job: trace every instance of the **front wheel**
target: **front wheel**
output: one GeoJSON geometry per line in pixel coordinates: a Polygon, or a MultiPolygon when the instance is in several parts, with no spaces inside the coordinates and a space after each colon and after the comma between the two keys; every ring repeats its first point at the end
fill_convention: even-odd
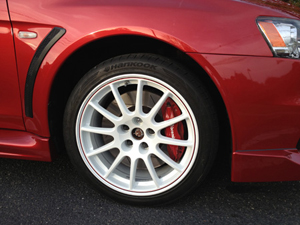
{"type": "Polygon", "coordinates": [[[184,195],[197,186],[207,173],[211,166],[216,152],[218,137],[218,129],[216,115],[212,102],[207,92],[199,80],[184,68],[165,58],[150,54],[135,54],[122,56],[108,60],[100,64],[85,75],[74,89],[70,97],[65,111],[64,126],[64,135],[68,153],[74,165],[83,176],[97,189],[118,200],[140,204],[159,204],[171,202],[184,195]]]}

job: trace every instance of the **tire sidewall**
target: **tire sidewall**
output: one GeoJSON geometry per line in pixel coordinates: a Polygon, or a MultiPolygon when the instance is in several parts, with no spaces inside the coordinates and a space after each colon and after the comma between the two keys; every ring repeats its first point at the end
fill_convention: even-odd
{"type": "Polygon", "coordinates": [[[73,164],[81,175],[96,189],[106,193],[112,198],[129,203],[146,205],[149,204],[162,204],[171,202],[183,196],[196,187],[200,181],[202,181],[209,170],[212,164],[216,149],[217,137],[216,118],[214,107],[206,89],[201,83],[199,79],[179,64],[162,57],[150,54],[136,54],[134,55],[126,55],[111,59],[100,64],[87,73],[78,83],[71,94],[65,110],[64,119],[64,135],[67,151],[73,164]],[[198,126],[199,144],[197,155],[195,160],[188,174],[174,187],[162,193],[149,196],[133,196],[124,194],[111,189],[95,177],[89,170],[83,161],[78,149],[75,131],[78,113],[82,104],[91,91],[100,84],[113,77],[125,74],[141,74],[153,77],[163,81],[171,86],[181,94],[191,108],[198,126]]]}

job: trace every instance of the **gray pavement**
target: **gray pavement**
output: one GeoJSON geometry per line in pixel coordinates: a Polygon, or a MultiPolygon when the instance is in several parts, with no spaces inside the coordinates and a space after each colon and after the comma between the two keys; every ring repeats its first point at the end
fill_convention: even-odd
{"type": "Polygon", "coordinates": [[[51,163],[6,159],[0,159],[0,224],[111,224],[300,224],[300,182],[253,183],[235,184],[230,182],[230,173],[228,165],[216,164],[205,183],[195,191],[180,201],[167,206],[159,207],[137,207],[120,204],[89,188],[76,173],[67,157],[63,155],[51,163]]]}

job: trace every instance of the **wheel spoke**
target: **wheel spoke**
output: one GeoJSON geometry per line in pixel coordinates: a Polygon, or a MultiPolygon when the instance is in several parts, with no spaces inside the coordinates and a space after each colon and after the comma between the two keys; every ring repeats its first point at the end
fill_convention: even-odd
{"type": "Polygon", "coordinates": [[[183,140],[171,138],[160,135],[159,136],[157,142],[161,144],[173,145],[178,146],[189,147],[193,146],[193,142],[189,140],[183,140]]]}
{"type": "Polygon", "coordinates": [[[115,124],[116,122],[120,120],[120,118],[111,113],[107,110],[101,106],[97,103],[96,104],[92,101],[90,101],[89,104],[91,106],[102,115],[110,121],[115,124]]]}
{"type": "Polygon", "coordinates": [[[156,149],[155,155],[158,157],[167,164],[171,167],[179,172],[182,172],[183,171],[183,167],[179,164],[174,161],[168,156],[160,149],[159,148],[158,146],[156,149]]]}
{"type": "Polygon", "coordinates": [[[169,96],[170,94],[170,92],[166,91],[161,97],[151,110],[149,113],[150,118],[153,119],[161,108],[164,103],[169,96]]]}
{"type": "Polygon", "coordinates": [[[108,135],[112,136],[114,134],[115,130],[114,128],[107,128],[97,127],[87,126],[83,126],[82,128],[81,126],[81,131],[83,131],[93,133],[99,134],[108,135]]]}
{"type": "Polygon", "coordinates": [[[115,141],[113,141],[111,142],[106,144],[94,150],[91,150],[93,151],[86,154],[88,158],[89,157],[90,157],[104,152],[112,149],[116,147],[115,145],[115,141]]]}
{"type": "Polygon", "coordinates": [[[146,166],[151,177],[157,188],[159,188],[159,179],[157,175],[151,160],[150,154],[145,161],[144,159],[144,161],[146,166]]]}
{"type": "Polygon", "coordinates": [[[182,114],[178,116],[168,120],[166,120],[162,122],[156,124],[155,127],[159,130],[166,128],[172,125],[184,120],[188,118],[188,114],[184,113],[185,114],[182,114]]]}
{"type": "Polygon", "coordinates": [[[136,102],[135,111],[139,113],[139,114],[143,114],[142,106],[143,100],[142,98],[143,94],[144,81],[140,80],[138,80],[137,90],[136,95],[136,102]]]}
{"type": "Polygon", "coordinates": [[[117,157],[116,157],[114,161],[110,167],[109,169],[104,176],[104,178],[106,178],[110,175],[113,170],[117,168],[117,167],[121,162],[125,156],[120,152],[117,157]]]}
{"type": "Polygon", "coordinates": [[[136,174],[137,167],[138,161],[140,159],[133,159],[131,158],[130,174],[130,185],[129,189],[132,190],[135,182],[136,174]]]}
{"type": "Polygon", "coordinates": [[[123,100],[118,90],[118,89],[115,84],[110,84],[110,87],[114,96],[115,99],[119,107],[122,114],[122,115],[126,115],[130,114],[130,113],[123,100]]]}
{"type": "Polygon", "coordinates": [[[175,189],[181,180],[190,179],[189,174],[197,156],[194,146],[198,141],[197,121],[194,120],[193,112],[181,94],[190,91],[188,87],[182,87],[182,90],[175,90],[172,85],[173,81],[171,78],[166,82],[156,77],[143,74],[137,74],[130,72],[113,76],[98,84],[91,85],[89,93],[79,106],[80,110],[77,115],[76,124],[76,142],[84,163],[95,178],[114,191],[135,198],[141,196],[146,198],[170,192],[175,189]],[[168,153],[169,146],[179,146],[184,150],[184,154],[178,161],[174,161],[172,155],[168,153]],[[170,116],[170,120],[164,120],[167,115],[163,115],[162,108],[168,99],[172,99],[171,103],[174,116],[170,116]],[[184,135],[184,140],[176,139],[167,132],[170,127],[172,133],[177,124],[181,128],[178,132],[184,135]]]}

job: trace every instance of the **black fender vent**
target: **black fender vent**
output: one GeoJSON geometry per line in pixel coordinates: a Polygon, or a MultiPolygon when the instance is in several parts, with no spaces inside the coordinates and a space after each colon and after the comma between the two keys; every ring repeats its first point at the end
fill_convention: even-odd
{"type": "Polygon", "coordinates": [[[56,42],[65,34],[66,30],[62,28],[56,27],[54,27],[43,40],[37,49],[30,64],[27,74],[25,88],[25,116],[33,118],[33,113],[32,102],[34,86],[37,74],[41,64],[43,60],[49,51],[56,42]]]}

